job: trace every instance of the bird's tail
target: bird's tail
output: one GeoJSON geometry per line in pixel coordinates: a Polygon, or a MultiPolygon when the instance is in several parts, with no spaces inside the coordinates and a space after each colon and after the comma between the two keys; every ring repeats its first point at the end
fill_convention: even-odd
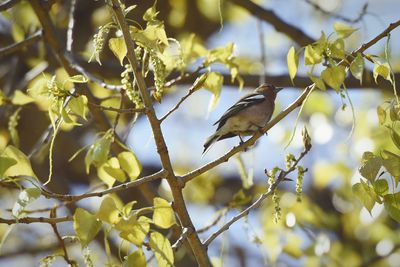
{"type": "Polygon", "coordinates": [[[210,148],[211,146],[212,145],[219,140],[221,136],[216,133],[212,134],[214,135],[209,136],[204,144],[204,149],[202,153],[203,156],[210,148]]]}

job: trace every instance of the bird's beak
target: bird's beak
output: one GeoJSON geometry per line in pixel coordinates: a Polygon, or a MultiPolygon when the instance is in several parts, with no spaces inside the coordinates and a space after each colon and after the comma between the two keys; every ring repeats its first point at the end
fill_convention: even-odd
{"type": "Polygon", "coordinates": [[[275,92],[277,93],[283,89],[283,87],[275,87],[275,92]]]}

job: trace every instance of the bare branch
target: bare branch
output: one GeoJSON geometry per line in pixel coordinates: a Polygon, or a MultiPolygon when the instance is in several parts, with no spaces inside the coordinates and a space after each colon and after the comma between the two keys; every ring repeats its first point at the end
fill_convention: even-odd
{"type": "Polygon", "coordinates": [[[9,1],[4,1],[4,2],[0,4],[0,11],[4,11],[11,8],[19,2],[21,0],[7,0],[9,1]]]}
{"type": "Polygon", "coordinates": [[[138,186],[161,178],[166,175],[166,171],[164,170],[159,171],[159,172],[140,178],[136,180],[125,183],[102,191],[96,192],[87,193],[79,195],[67,195],[54,193],[46,190],[47,189],[42,188],[42,193],[45,197],[49,198],[58,199],[64,201],[75,202],[86,198],[95,197],[101,197],[108,194],[117,192],[138,186]]]}
{"type": "Polygon", "coordinates": [[[67,216],[63,217],[54,218],[38,217],[27,217],[16,219],[8,219],[0,218],[0,223],[11,225],[20,223],[25,224],[38,223],[42,223],[55,224],[69,221],[73,221],[73,220],[72,216],[67,216]]]}
{"type": "Polygon", "coordinates": [[[272,25],[277,31],[285,34],[295,42],[301,46],[305,46],[311,43],[315,42],[315,40],[300,29],[296,27],[285,22],[272,11],[264,8],[256,4],[250,0],[229,0],[239,6],[245,9],[252,15],[272,25]]]}
{"type": "Polygon", "coordinates": [[[333,13],[323,9],[323,8],[316,3],[310,0],[304,0],[307,4],[311,5],[313,8],[322,13],[325,15],[327,15],[346,22],[353,24],[358,22],[362,20],[363,18],[367,13],[368,3],[365,3],[362,8],[357,17],[353,19],[348,18],[336,13],[333,13]]]}
{"type": "MultiPolygon", "coordinates": [[[[71,266],[75,266],[76,264],[76,262],[70,259],[68,253],[65,243],[63,239],[58,230],[57,225],[56,223],[52,224],[51,225],[59,243],[64,253],[63,257],[67,263],[71,266]]],[[[57,218],[56,209],[52,209],[50,212],[50,218],[57,218]]]]}
{"type": "Polygon", "coordinates": [[[259,207],[264,200],[273,193],[280,183],[285,180],[285,179],[289,173],[293,172],[300,161],[310,150],[311,146],[305,148],[305,149],[300,155],[289,169],[285,171],[280,171],[278,177],[274,183],[270,187],[267,192],[261,194],[259,198],[255,202],[238,214],[230,219],[230,220],[209,236],[203,243],[204,245],[208,246],[214,239],[227,230],[228,230],[231,225],[242,218],[246,216],[253,210],[259,207]]]}
{"type": "Polygon", "coordinates": [[[161,129],[160,122],[157,118],[155,112],[150,95],[147,88],[144,78],[140,69],[138,66],[138,62],[134,51],[135,45],[131,37],[130,32],[120,5],[118,0],[112,0],[112,8],[123,35],[127,49],[127,57],[133,70],[139,90],[143,100],[144,104],[148,110],[147,117],[151,126],[159,156],[163,167],[167,171],[166,179],[171,189],[172,195],[174,200],[173,207],[177,213],[183,227],[189,229],[187,240],[196,259],[198,264],[201,266],[212,266],[206,250],[195,231],[195,228],[188,213],[182,191],[183,185],[180,180],[175,175],[173,170],[166,143],[161,129]]]}
{"type": "Polygon", "coordinates": [[[20,50],[41,40],[42,36],[42,30],[40,30],[28,37],[22,41],[0,49],[0,59],[6,56],[16,52],[20,50]]]}

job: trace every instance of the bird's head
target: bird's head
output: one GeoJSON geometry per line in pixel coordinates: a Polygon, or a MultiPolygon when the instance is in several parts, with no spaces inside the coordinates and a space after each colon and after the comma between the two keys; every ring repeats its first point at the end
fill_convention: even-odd
{"type": "Polygon", "coordinates": [[[274,87],[276,86],[269,84],[265,83],[259,86],[259,87],[255,89],[255,92],[265,95],[270,95],[274,97],[275,98],[277,93],[284,88],[280,87],[274,87]]]}

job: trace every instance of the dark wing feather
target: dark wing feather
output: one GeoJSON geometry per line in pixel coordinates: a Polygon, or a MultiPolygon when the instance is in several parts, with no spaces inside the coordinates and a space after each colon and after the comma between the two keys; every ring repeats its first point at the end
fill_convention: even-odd
{"type": "Polygon", "coordinates": [[[222,115],[220,119],[213,124],[214,125],[218,124],[217,130],[219,129],[226,123],[227,119],[235,115],[241,111],[242,110],[252,105],[257,104],[262,102],[266,99],[263,95],[256,93],[252,93],[250,94],[245,96],[238,101],[232,106],[222,115]]]}

